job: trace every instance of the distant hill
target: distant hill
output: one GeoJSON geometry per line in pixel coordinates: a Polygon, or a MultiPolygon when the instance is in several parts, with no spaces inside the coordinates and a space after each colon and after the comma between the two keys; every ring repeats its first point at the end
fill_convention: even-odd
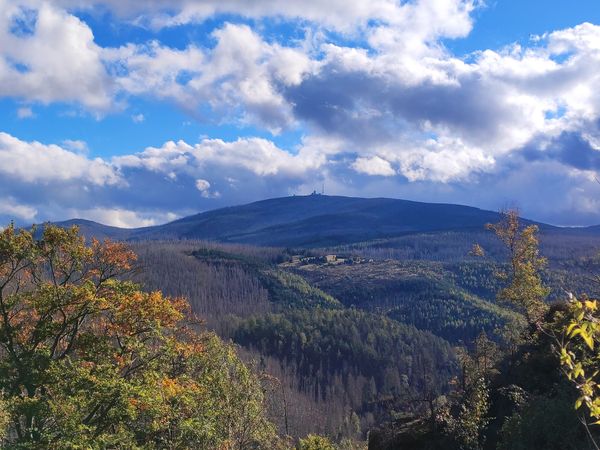
{"type": "Polygon", "coordinates": [[[81,219],[72,219],[55,223],[55,225],[66,228],[76,225],[79,227],[81,233],[88,238],[94,237],[98,239],[103,239],[108,238],[118,240],[126,240],[141,229],[128,229],[104,225],[93,221],[81,219]]]}
{"type": "MultiPolygon", "coordinates": [[[[198,239],[267,246],[312,247],[332,246],[420,233],[450,231],[471,231],[482,230],[485,224],[499,220],[499,213],[461,205],[417,202],[397,199],[381,198],[358,198],[337,196],[311,195],[278,198],[260,201],[244,205],[218,209],[186,217],[163,225],[134,229],[124,229],[107,226],[90,221],[76,219],[58,223],[59,226],[79,225],[83,233],[88,236],[126,240],[198,239]]],[[[567,229],[544,224],[538,224],[545,232],[600,234],[598,227],[567,229]]]]}

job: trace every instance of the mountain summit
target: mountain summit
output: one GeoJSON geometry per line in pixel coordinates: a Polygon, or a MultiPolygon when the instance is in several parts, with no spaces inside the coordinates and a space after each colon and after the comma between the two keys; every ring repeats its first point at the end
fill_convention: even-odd
{"type": "MultiPolygon", "coordinates": [[[[386,198],[361,198],[319,195],[295,196],[270,199],[239,206],[226,207],[190,216],[162,225],[133,229],[124,229],[102,225],[89,221],[76,219],[58,223],[62,226],[78,224],[85,235],[130,240],[183,239],[199,239],[259,245],[305,247],[328,246],[426,232],[482,230],[486,223],[498,221],[499,213],[461,205],[419,202],[386,198]]],[[[542,229],[559,229],[549,225],[539,224],[542,229]]]]}

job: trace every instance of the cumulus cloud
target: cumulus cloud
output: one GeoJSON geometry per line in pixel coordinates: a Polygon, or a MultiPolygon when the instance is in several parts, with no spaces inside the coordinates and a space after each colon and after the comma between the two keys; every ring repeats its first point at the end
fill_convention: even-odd
{"type": "Polygon", "coordinates": [[[210,187],[210,182],[206,181],[208,180],[199,179],[197,180],[196,181],[196,187],[199,191],[203,192],[208,190],[210,187]]]}
{"type": "Polygon", "coordinates": [[[34,220],[37,214],[37,210],[35,208],[25,205],[20,204],[14,200],[11,196],[6,198],[0,198],[0,217],[5,216],[22,221],[28,221],[30,222],[34,220]]]}
{"type": "Polygon", "coordinates": [[[159,148],[149,147],[140,153],[113,158],[114,164],[122,170],[130,168],[143,168],[150,171],[168,174],[175,172],[193,174],[213,170],[222,172],[241,170],[252,173],[257,176],[300,176],[308,170],[319,167],[324,161],[320,156],[301,150],[297,155],[293,155],[286,151],[279,148],[271,141],[261,138],[240,138],[235,141],[227,142],[220,139],[205,139],[198,144],[192,146],[184,141],[173,142],[169,141],[159,148]]]}
{"type": "Polygon", "coordinates": [[[129,44],[116,48],[106,48],[102,50],[103,59],[107,65],[112,76],[121,91],[134,95],[152,95],[158,98],[174,99],[183,104],[190,102],[197,104],[192,95],[185,90],[185,83],[180,80],[182,75],[189,77],[200,72],[203,66],[204,58],[202,51],[193,45],[183,50],[173,49],[163,46],[157,40],[144,44],[129,44]]]}
{"type": "MultiPolygon", "coordinates": [[[[360,167],[367,161],[377,161],[378,156],[398,164],[401,174],[412,181],[423,180],[442,182],[473,179],[478,173],[498,171],[505,158],[545,139],[553,139],[564,133],[586,134],[586,141],[594,141],[598,127],[591,126],[600,119],[599,74],[594,68],[600,63],[600,27],[587,23],[570,29],[555,32],[536,38],[529,48],[511,46],[497,51],[487,50],[476,53],[468,60],[459,59],[438,47],[429,45],[418,51],[407,51],[397,58],[395,52],[403,46],[377,47],[378,51],[372,52],[329,44],[325,45],[325,56],[317,70],[303,78],[302,83],[285,90],[285,96],[294,107],[295,116],[310,124],[319,133],[336,136],[345,142],[345,149],[364,154],[355,166],[360,167]]],[[[575,159],[576,147],[569,158],[575,159]]],[[[564,164],[576,163],[564,158],[564,164]]]]}
{"type": "Polygon", "coordinates": [[[30,165],[31,175],[12,179],[4,175],[0,180],[0,218],[6,221],[12,218],[24,222],[65,219],[71,217],[87,218],[111,225],[127,227],[147,226],[208,209],[270,197],[308,193],[325,183],[329,194],[406,197],[418,200],[466,203],[490,209],[515,201],[529,214],[538,219],[563,224],[593,223],[597,215],[595,207],[600,196],[600,187],[595,180],[596,148],[581,136],[563,135],[548,142],[531,141],[529,148],[488,160],[481,154],[478,160],[468,149],[460,149],[460,142],[449,142],[439,147],[432,142],[424,153],[416,147],[395,160],[393,151],[367,157],[345,152],[339,140],[308,138],[294,156],[262,138],[247,138],[229,142],[216,139],[205,139],[194,145],[182,141],[173,142],[102,162],[100,167],[118,178],[93,179],[88,169],[98,162],[56,146],[26,142],[1,134],[0,156],[4,152],[5,142],[39,152],[55,151],[57,161],[68,153],[67,161],[77,158],[69,167],[78,167],[80,172],[61,173],[60,165],[45,168],[46,174],[41,178],[37,167],[30,165]],[[574,140],[579,146],[581,155],[572,160],[557,156],[565,147],[572,148],[574,140]],[[543,201],[551,195],[554,202],[543,201]]]}
{"type": "Polygon", "coordinates": [[[4,132],[0,132],[0,173],[7,180],[12,179],[32,183],[46,184],[57,182],[79,181],[86,184],[102,186],[107,185],[114,185],[122,182],[118,172],[110,165],[99,158],[91,160],[80,154],[65,149],[56,145],[47,145],[37,142],[29,142],[23,141],[4,132]]]}
{"type": "Polygon", "coordinates": [[[50,103],[58,101],[79,103],[97,112],[107,111],[112,105],[111,81],[107,76],[100,56],[101,50],[95,43],[92,31],[86,24],[73,15],[47,2],[40,3],[0,0],[0,96],[50,103]]]}
{"type": "MultiPolygon", "coordinates": [[[[220,197],[220,193],[218,192],[211,192],[210,188],[211,186],[210,182],[206,180],[202,179],[197,179],[195,185],[197,189],[201,193],[202,197],[207,198],[216,198],[220,197]]],[[[228,181],[235,180],[230,178],[229,178],[228,181]]]]}
{"type": "MultiPolygon", "coordinates": [[[[460,139],[480,151],[496,155],[525,145],[535,134],[566,125],[546,120],[550,112],[565,109],[565,122],[598,115],[597,72],[593,69],[598,59],[598,27],[588,24],[543,35],[529,48],[512,47],[478,52],[469,63],[446,52],[439,39],[465,37],[472,28],[471,13],[479,4],[472,0],[417,0],[400,4],[391,0],[342,2],[331,2],[287,2],[284,9],[272,1],[246,2],[233,1],[220,2],[122,2],[100,1],[93,4],[111,7],[119,14],[160,18],[169,11],[175,23],[203,20],[215,14],[233,12],[251,17],[283,16],[289,20],[301,18],[335,28],[334,18],[359,31],[365,40],[362,48],[346,47],[324,41],[311,48],[299,44],[293,47],[266,41],[248,25],[226,24],[211,33],[216,45],[208,49],[193,43],[184,48],[170,48],[157,41],[105,49],[98,47],[88,26],[73,15],[45,4],[34,10],[5,3],[0,48],[9,81],[3,85],[15,96],[46,101],[76,101],[98,110],[109,106],[117,93],[150,96],[174,101],[195,115],[207,104],[215,114],[237,122],[257,124],[276,134],[302,120],[328,133],[335,133],[368,143],[397,140],[425,132],[451,139],[460,139]],[[81,62],[74,68],[54,67],[66,59],[81,62]],[[565,60],[558,63],[555,56],[569,54],[565,60]]],[[[91,5],[87,2],[67,1],[58,4],[75,9],[91,5]]],[[[144,116],[132,115],[134,122],[144,116]]]]}
{"type": "Polygon", "coordinates": [[[141,152],[115,157],[110,160],[92,159],[78,149],[83,143],[76,141],[56,145],[24,141],[5,133],[0,133],[0,199],[7,199],[0,211],[0,219],[6,221],[12,218],[29,221],[62,220],[73,217],[95,220],[111,225],[129,227],[144,226],[162,222],[210,208],[227,205],[231,202],[243,203],[259,198],[287,195],[302,191],[301,186],[314,176],[322,177],[316,170],[326,162],[310,145],[295,156],[279,148],[272,142],[262,138],[247,138],[229,142],[217,139],[205,139],[194,145],[183,142],[167,142],[159,147],[150,147],[141,152]]]}
{"type": "Polygon", "coordinates": [[[103,56],[120,90],[130,95],[148,95],[173,101],[194,115],[201,105],[208,105],[216,112],[230,117],[233,121],[258,124],[274,132],[278,132],[287,127],[293,122],[291,107],[285,100],[279,90],[279,86],[289,86],[298,84],[311,67],[310,58],[297,48],[282,47],[278,44],[268,44],[247,25],[225,24],[222,28],[215,30],[212,35],[218,44],[210,50],[191,45],[183,50],[168,48],[155,41],[142,45],[129,44],[120,48],[104,49],[103,56]]]}
{"type": "Polygon", "coordinates": [[[369,158],[360,157],[356,159],[352,166],[357,172],[362,173],[369,175],[392,176],[396,174],[396,172],[392,167],[389,161],[387,161],[378,156],[373,157],[369,158]]]}
{"type": "MultiPolygon", "coordinates": [[[[46,102],[57,101],[76,101],[93,110],[104,111],[115,104],[114,96],[120,92],[130,95],[147,95],[174,100],[184,107],[194,110],[200,105],[208,103],[214,110],[234,116],[238,120],[262,125],[276,134],[295,122],[291,105],[282,94],[282,88],[298,85],[306,74],[313,72],[321,61],[309,58],[306,47],[287,47],[277,43],[268,43],[246,25],[226,24],[212,33],[217,45],[210,49],[200,48],[193,44],[184,49],[169,48],[156,41],[140,44],[129,44],[116,48],[101,48],[96,45],[90,28],[74,15],[59,9],[56,5],[74,8],[89,6],[89,2],[56,2],[29,9],[29,3],[24,1],[0,4],[6,11],[4,23],[0,23],[0,42],[5,42],[0,51],[4,54],[7,95],[46,102]],[[27,32],[24,36],[12,32],[16,19],[26,23],[27,32]],[[66,60],[78,62],[76,66],[60,64],[66,60]],[[20,19],[24,14],[33,18],[20,19]],[[244,108],[236,115],[239,106],[244,108]]],[[[336,27],[332,20],[351,32],[362,29],[373,47],[386,52],[395,41],[395,54],[402,54],[399,44],[432,49],[437,47],[436,38],[464,36],[471,28],[470,12],[475,8],[472,0],[421,0],[400,4],[390,0],[347,2],[288,2],[284,9],[276,2],[268,1],[254,2],[250,8],[245,2],[214,2],[150,3],[145,2],[139,12],[152,15],[153,20],[164,19],[163,10],[176,11],[173,23],[201,20],[218,13],[234,13],[254,17],[282,16],[289,20],[304,19],[320,24],[336,27]]],[[[108,3],[103,6],[113,7],[119,13],[135,14],[140,4],[128,2],[108,3]]]]}

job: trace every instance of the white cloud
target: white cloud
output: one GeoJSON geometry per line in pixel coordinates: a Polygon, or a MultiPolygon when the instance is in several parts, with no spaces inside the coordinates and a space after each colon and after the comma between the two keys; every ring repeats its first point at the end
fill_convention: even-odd
{"type": "Polygon", "coordinates": [[[195,185],[197,189],[201,193],[202,197],[206,198],[217,197],[219,196],[219,193],[212,193],[210,190],[211,185],[209,181],[202,179],[197,179],[195,183],[195,185]]]}
{"type": "MultiPolygon", "coordinates": [[[[495,209],[509,201],[517,201],[527,216],[559,223],[567,216],[570,224],[597,222],[596,199],[600,194],[593,170],[572,167],[568,153],[561,154],[563,143],[577,138],[567,137],[535,147],[538,153],[524,152],[527,158],[511,154],[489,157],[457,141],[431,141],[423,148],[406,146],[399,151],[393,147],[382,146],[372,150],[378,153],[365,156],[347,154],[341,141],[328,138],[308,138],[294,156],[264,139],[241,139],[230,142],[208,138],[193,146],[184,142],[168,142],[160,147],[150,147],[139,153],[118,157],[102,163],[101,168],[118,177],[113,184],[109,176],[95,184],[86,179],[94,161],[59,147],[21,141],[0,133],[0,168],[6,148],[25,147],[26,151],[18,150],[15,158],[25,153],[31,173],[18,178],[0,177],[0,217],[5,221],[11,218],[27,221],[61,220],[74,217],[84,218],[115,226],[136,227],[160,223],[203,210],[265,198],[295,194],[305,194],[325,183],[328,194],[405,197],[426,201],[449,201],[495,209]],[[27,152],[43,155],[50,152],[53,165],[42,174],[27,152]],[[64,173],[63,162],[70,168],[80,164],[80,170],[64,173]],[[549,196],[553,198],[552,202],[543,201],[549,196]]],[[[581,152],[593,152],[585,140],[580,140],[581,152]]],[[[576,163],[584,167],[581,158],[592,156],[582,153],[576,163]]],[[[600,158],[594,163],[600,166],[600,158]]]]}
{"type": "Polygon", "coordinates": [[[20,119],[32,118],[36,116],[35,115],[33,111],[30,107],[19,107],[17,110],[17,117],[20,119]]]}
{"type": "MultiPolygon", "coordinates": [[[[467,36],[471,30],[472,26],[471,12],[477,7],[477,2],[473,0],[420,0],[412,2],[406,2],[397,8],[396,14],[390,17],[368,31],[368,41],[371,46],[379,51],[394,55],[402,63],[406,64],[412,59],[412,64],[423,65],[413,58],[418,57],[424,57],[443,54],[442,46],[437,43],[440,38],[457,38],[467,36]]],[[[411,70],[410,66],[406,67],[411,70]]]]}
{"type": "MultiPolygon", "coordinates": [[[[317,69],[304,77],[301,84],[286,91],[286,99],[293,105],[296,119],[308,122],[317,133],[341,139],[344,150],[357,153],[361,157],[353,168],[361,167],[376,156],[398,165],[402,174],[412,181],[450,182],[471,180],[480,173],[492,173],[498,169],[497,161],[508,155],[517,154],[540,136],[552,139],[567,131],[585,134],[590,142],[599,134],[594,124],[600,119],[600,74],[596,69],[600,62],[600,26],[587,24],[547,34],[526,47],[515,45],[503,49],[478,52],[463,61],[449,53],[435,41],[441,35],[457,36],[468,33],[470,27],[468,3],[456,9],[448,2],[438,2],[439,10],[429,12],[449,16],[455,14],[457,27],[451,29],[433,28],[420,34],[416,30],[413,37],[423,45],[411,44],[409,38],[383,40],[381,33],[412,33],[410,27],[375,31],[370,42],[376,51],[323,44],[324,56],[317,69]]],[[[405,5],[425,7],[428,1],[405,5]]],[[[415,17],[425,14],[426,9],[414,11],[415,17]]]]}
{"type": "Polygon", "coordinates": [[[99,158],[91,160],[80,154],[65,149],[56,145],[47,145],[37,142],[28,142],[20,140],[4,132],[0,132],[0,173],[3,177],[29,183],[52,183],[78,180],[83,185],[87,184],[100,186],[107,185],[115,185],[122,182],[118,172],[106,162],[99,158]]]}
{"type": "Polygon", "coordinates": [[[67,149],[73,152],[80,154],[86,154],[89,152],[89,148],[86,142],[81,140],[73,140],[67,139],[62,142],[62,145],[67,149]]]}
{"type": "Polygon", "coordinates": [[[215,30],[213,36],[217,43],[213,49],[202,49],[192,45],[182,50],[168,48],[155,41],[145,45],[128,45],[113,49],[104,49],[103,56],[110,68],[120,90],[131,95],[147,95],[174,101],[193,115],[200,105],[209,105],[216,113],[228,116],[231,120],[259,124],[274,132],[278,132],[293,122],[291,108],[278,90],[277,85],[291,86],[301,82],[303,74],[307,73],[312,66],[310,59],[300,49],[283,47],[277,44],[269,44],[246,25],[225,24],[222,28],[215,30]]]}
{"type": "Polygon", "coordinates": [[[369,175],[392,176],[396,174],[396,172],[392,167],[389,161],[387,161],[378,156],[368,158],[360,157],[356,159],[352,166],[357,172],[369,175]]]}
{"type": "Polygon", "coordinates": [[[472,181],[473,176],[479,173],[492,172],[496,167],[494,157],[478,148],[473,148],[466,145],[459,139],[438,138],[429,140],[419,147],[410,149],[402,153],[401,157],[397,156],[401,173],[410,181],[430,181],[444,183],[462,181],[472,181]]]}
{"type": "Polygon", "coordinates": [[[8,216],[9,218],[22,220],[31,222],[34,221],[38,211],[34,208],[26,205],[19,204],[15,199],[11,197],[6,198],[0,198],[0,216],[8,216]]]}
{"type": "Polygon", "coordinates": [[[218,139],[205,139],[198,144],[192,146],[183,141],[174,142],[170,141],[166,143],[160,148],[150,147],[138,154],[116,157],[112,160],[116,166],[123,169],[130,168],[144,168],[148,170],[167,174],[173,172],[188,173],[192,175],[212,171],[230,171],[242,169],[259,176],[290,175],[288,176],[300,175],[323,164],[324,160],[318,155],[308,152],[301,151],[295,156],[277,147],[271,141],[260,138],[240,138],[236,141],[228,142],[218,139]]]}
{"type": "Polygon", "coordinates": [[[561,54],[575,51],[584,50],[590,52],[595,52],[600,51],[600,46],[598,26],[587,22],[574,27],[547,33],[540,38],[549,40],[549,50],[555,54],[561,54]]]}
{"type": "Polygon", "coordinates": [[[80,103],[92,110],[100,112],[108,110],[113,104],[110,82],[100,58],[100,49],[94,42],[92,31],[84,22],[47,2],[40,3],[0,0],[0,96],[4,96],[46,103],[59,101],[80,103]]]}
{"type": "MultiPolygon", "coordinates": [[[[346,129],[368,131],[365,127],[387,127],[384,134],[375,129],[362,133],[367,139],[378,134],[392,141],[427,130],[448,139],[460,139],[477,151],[493,155],[517,149],[538,133],[568,126],[547,120],[547,113],[564,107],[569,124],[598,115],[600,96],[594,87],[599,81],[594,62],[598,60],[598,27],[588,24],[544,35],[529,49],[516,46],[499,51],[484,50],[468,63],[450,55],[439,42],[441,38],[466,37],[472,28],[472,12],[480,3],[474,0],[417,0],[403,3],[387,0],[343,2],[289,1],[284,7],[270,0],[248,3],[237,1],[180,2],[99,2],[130,18],[141,16],[150,21],[179,23],[202,20],[225,11],[253,17],[281,16],[289,20],[304,19],[329,27],[342,26],[366,39],[364,49],[349,48],[325,42],[286,47],[271,40],[267,43],[258,32],[245,25],[227,24],[211,33],[217,44],[210,49],[191,44],[183,49],[169,48],[157,41],[114,48],[98,48],[89,27],[74,16],[57,8],[57,4],[73,8],[89,6],[90,2],[66,1],[40,5],[31,36],[17,36],[10,32],[11,21],[25,10],[4,1],[5,17],[1,24],[0,49],[6,69],[3,73],[11,79],[5,85],[13,95],[45,101],[78,101],[92,109],[101,110],[114,104],[114,94],[141,95],[174,101],[193,114],[208,104],[215,115],[230,121],[257,124],[276,134],[328,107],[328,114],[344,120],[331,121],[346,129]],[[339,84],[347,91],[327,103],[304,88],[317,79],[327,89],[329,83],[339,84]],[[62,59],[82,61],[74,69],[55,66],[62,59]],[[359,77],[360,85],[344,87],[345,77],[359,77]],[[555,62],[555,56],[566,52],[572,54],[565,62],[555,62]],[[313,103],[304,107],[293,94],[313,103]],[[454,105],[462,104],[458,114],[454,105]],[[32,88],[27,80],[37,82],[32,88]]],[[[140,121],[144,115],[132,115],[133,121],[140,121]]],[[[316,123],[328,123],[321,117],[314,117],[316,123]]]]}
{"type": "Polygon", "coordinates": [[[130,116],[131,117],[133,122],[136,123],[143,123],[145,120],[145,116],[141,113],[130,116]]]}
{"type": "Polygon", "coordinates": [[[210,182],[206,181],[208,180],[201,179],[197,179],[196,182],[196,188],[200,191],[202,192],[208,190],[210,187],[210,182]]]}
{"type": "Polygon", "coordinates": [[[142,45],[128,44],[118,48],[105,48],[102,52],[103,58],[120,90],[133,95],[152,95],[158,98],[175,100],[184,105],[190,103],[197,106],[197,100],[186,90],[184,85],[178,81],[181,74],[188,76],[197,73],[202,69],[204,62],[204,56],[201,50],[193,46],[180,50],[164,47],[157,40],[142,45]]]}

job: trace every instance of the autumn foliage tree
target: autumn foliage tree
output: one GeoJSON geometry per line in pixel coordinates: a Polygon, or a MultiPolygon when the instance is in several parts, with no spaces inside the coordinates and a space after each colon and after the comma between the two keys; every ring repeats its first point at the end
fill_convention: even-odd
{"type": "Polygon", "coordinates": [[[539,328],[548,309],[545,299],[550,291],[542,282],[541,273],[547,263],[546,259],[539,254],[539,244],[537,234],[539,230],[537,225],[531,225],[521,228],[518,211],[514,210],[502,212],[502,220],[496,224],[487,224],[487,228],[495,233],[509,251],[509,269],[498,274],[508,284],[498,292],[498,299],[517,307],[525,316],[529,324],[534,327],[539,328]]]}
{"type": "Polygon", "coordinates": [[[136,285],[123,279],[123,275],[132,269],[137,256],[123,243],[92,241],[88,246],[75,227],[69,229],[47,226],[38,240],[31,231],[18,230],[12,225],[0,232],[0,404],[4,406],[2,444],[14,448],[221,448],[226,449],[275,448],[275,431],[264,415],[262,391],[254,376],[240,361],[231,347],[223,344],[215,335],[198,331],[187,302],[181,298],[167,298],[159,292],[144,292],[136,285]]]}

